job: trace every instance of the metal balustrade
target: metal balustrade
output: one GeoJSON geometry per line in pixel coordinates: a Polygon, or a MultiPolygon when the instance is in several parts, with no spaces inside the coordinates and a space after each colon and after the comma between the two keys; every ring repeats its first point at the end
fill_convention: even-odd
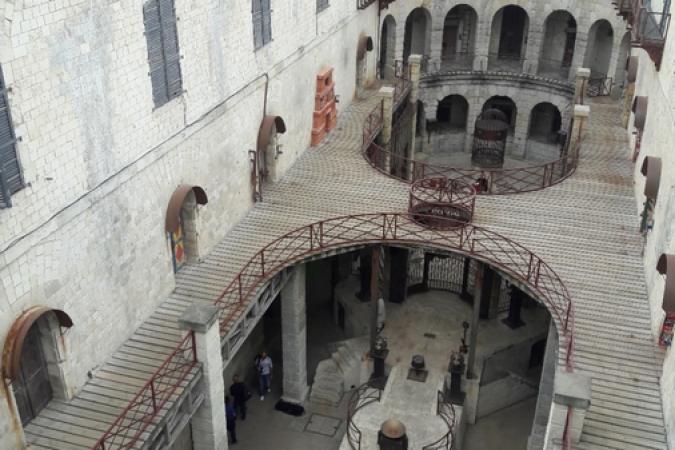
{"type": "Polygon", "coordinates": [[[411,187],[409,195],[409,211],[411,215],[420,224],[426,227],[441,229],[462,227],[471,222],[474,213],[476,192],[473,186],[460,180],[450,180],[446,178],[425,178],[414,183],[411,187]]]}
{"type": "Polygon", "coordinates": [[[92,448],[92,450],[132,449],[144,433],[161,411],[167,408],[172,398],[188,377],[198,363],[194,332],[189,332],[140,390],[103,435],[92,448]]]}
{"type": "Polygon", "coordinates": [[[449,430],[442,437],[433,443],[422,447],[422,450],[451,450],[454,445],[454,430],[456,417],[453,403],[445,401],[443,392],[439,391],[437,393],[437,414],[446,424],[449,430]]]}
{"type": "Polygon", "coordinates": [[[361,450],[361,444],[362,432],[356,424],[354,418],[357,412],[372,403],[381,401],[382,390],[372,386],[379,386],[384,385],[384,379],[371,380],[357,388],[353,393],[348,404],[347,428],[346,432],[347,436],[347,440],[352,450],[361,450]]]}

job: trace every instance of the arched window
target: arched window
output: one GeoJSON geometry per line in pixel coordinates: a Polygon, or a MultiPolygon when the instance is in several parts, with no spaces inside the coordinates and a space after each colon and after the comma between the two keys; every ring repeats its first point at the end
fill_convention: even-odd
{"type": "Polygon", "coordinates": [[[406,21],[405,27],[404,44],[403,57],[406,62],[411,54],[417,54],[428,57],[430,48],[431,26],[431,17],[429,11],[424,8],[419,7],[412,10],[406,21]]]}
{"type": "Polygon", "coordinates": [[[515,129],[517,114],[517,107],[515,103],[511,98],[504,96],[493,96],[485,102],[482,111],[485,111],[489,109],[497,109],[503,112],[506,116],[506,120],[509,125],[509,133],[514,133],[515,129]]]}
{"type": "Polygon", "coordinates": [[[380,38],[380,66],[379,70],[381,79],[390,80],[394,78],[395,55],[396,33],[396,22],[392,15],[387,15],[382,24],[382,30],[380,38]]]}
{"type": "Polygon", "coordinates": [[[568,12],[561,9],[550,14],[546,20],[544,26],[545,30],[538,68],[538,73],[543,76],[562,79],[567,79],[570,75],[570,70],[573,60],[577,29],[577,24],[575,18],[568,12]]]}
{"type": "Polygon", "coordinates": [[[591,78],[601,77],[603,78],[607,76],[613,47],[613,30],[611,24],[606,20],[602,19],[595,22],[591,27],[588,35],[587,46],[584,62],[584,67],[591,68],[591,78]]]}
{"type": "Polygon", "coordinates": [[[459,5],[452,8],[445,17],[443,32],[441,63],[442,67],[449,70],[460,69],[472,69],[476,30],[478,22],[478,17],[476,11],[471,7],[467,5],[459,5]]]}
{"type": "Polygon", "coordinates": [[[513,5],[509,5],[500,9],[495,15],[492,23],[489,52],[488,68],[491,70],[507,70],[517,72],[521,72],[523,68],[524,57],[526,53],[527,42],[527,38],[529,27],[529,18],[526,11],[521,7],[513,5]]]}

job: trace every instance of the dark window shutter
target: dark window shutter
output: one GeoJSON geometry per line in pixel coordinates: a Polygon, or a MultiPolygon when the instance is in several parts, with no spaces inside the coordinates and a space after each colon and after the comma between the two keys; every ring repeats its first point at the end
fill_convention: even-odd
{"type": "Polygon", "coordinates": [[[143,8],[145,31],[147,43],[151,82],[154,102],[157,107],[166,103],[171,99],[181,94],[182,90],[182,81],[180,67],[180,59],[175,12],[173,0],[150,0],[145,3],[143,8]]]}
{"type": "Polygon", "coordinates": [[[162,32],[166,72],[167,88],[169,98],[173,98],[181,94],[182,90],[182,81],[180,67],[180,59],[175,10],[173,0],[159,0],[162,32]]]}
{"type": "Polygon", "coordinates": [[[263,36],[263,17],[262,0],[252,0],[252,18],[253,26],[254,48],[257,49],[264,45],[263,36]]]}
{"type": "Polygon", "coordinates": [[[271,29],[271,6],[270,4],[271,0],[262,0],[263,22],[263,44],[270,43],[272,34],[271,29]]]}
{"type": "Polygon", "coordinates": [[[329,6],[329,0],[316,0],[316,11],[319,12],[323,11],[325,9],[329,6]]]}
{"type": "Polygon", "coordinates": [[[11,206],[10,195],[23,188],[23,183],[21,171],[16,150],[16,140],[13,128],[5,84],[1,69],[0,70],[0,179],[0,208],[11,206]]]}

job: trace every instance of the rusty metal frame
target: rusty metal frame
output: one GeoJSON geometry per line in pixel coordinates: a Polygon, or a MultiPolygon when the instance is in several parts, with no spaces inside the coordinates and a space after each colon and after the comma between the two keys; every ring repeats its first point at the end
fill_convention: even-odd
{"type": "Polygon", "coordinates": [[[203,188],[197,186],[182,184],[175,190],[170,199],[168,204],[165,225],[165,230],[170,233],[178,230],[180,222],[180,212],[185,199],[190,191],[194,192],[197,204],[204,205],[208,203],[208,198],[203,188]]]}
{"type": "Polygon", "coordinates": [[[409,195],[409,212],[413,218],[417,219],[418,223],[423,226],[437,229],[460,228],[471,222],[474,214],[476,191],[474,187],[461,180],[450,180],[446,178],[425,178],[412,184],[409,195]],[[432,216],[441,220],[429,220],[432,216]]]}
{"type": "Polygon", "coordinates": [[[439,439],[433,443],[422,447],[422,450],[451,450],[454,445],[454,428],[456,424],[456,415],[454,405],[450,402],[445,401],[443,392],[439,391],[437,393],[437,409],[436,414],[444,421],[448,428],[448,432],[439,439]]]}
{"type": "Polygon", "coordinates": [[[118,449],[127,450],[135,447],[141,436],[180,387],[186,380],[188,376],[198,364],[194,331],[184,336],[176,347],[163,363],[137,393],[95,445],[90,450],[107,450],[118,449]]]}
{"type": "Polygon", "coordinates": [[[35,323],[39,319],[45,314],[53,311],[61,328],[69,328],[73,326],[73,321],[67,313],[61,310],[52,308],[45,306],[36,306],[23,311],[12,325],[5,340],[2,357],[2,374],[5,379],[15,380],[19,374],[21,356],[25,339],[30,329],[35,323]]]}
{"type": "Polygon", "coordinates": [[[349,401],[347,409],[347,426],[346,433],[348,444],[352,450],[361,450],[361,442],[362,432],[354,422],[354,418],[357,412],[363,408],[373,403],[381,401],[382,390],[374,386],[385,384],[386,380],[380,379],[376,379],[367,382],[356,389],[353,393],[349,401]]]}
{"type": "Polygon", "coordinates": [[[665,283],[662,307],[665,312],[670,313],[675,313],[675,255],[667,254],[663,253],[660,257],[657,263],[657,270],[661,275],[665,275],[665,283]]]}
{"type": "Polygon", "coordinates": [[[662,165],[661,158],[650,156],[644,158],[641,170],[642,175],[646,177],[644,191],[644,195],[648,198],[655,200],[658,196],[661,177],[662,165]]]}

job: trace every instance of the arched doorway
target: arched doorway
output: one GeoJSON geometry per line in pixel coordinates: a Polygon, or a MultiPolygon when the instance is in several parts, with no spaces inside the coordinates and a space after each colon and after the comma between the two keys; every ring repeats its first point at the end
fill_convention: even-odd
{"type": "Polygon", "coordinates": [[[529,18],[527,12],[521,7],[514,5],[509,5],[500,9],[495,15],[492,22],[490,41],[488,67],[491,70],[508,70],[521,72],[523,68],[524,57],[526,53],[528,31],[529,29],[529,18]]]}
{"type": "Polygon", "coordinates": [[[266,182],[273,182],[277,180],[277,166],[276,161],[281,153],[281,146],[278,141],[278,135],[286,132],[286,124],[281,116],[267,115],[263,119],[260,126],[256,146],[256,158],[254,162],[255,178],[254,187],[256,195],[256,200],[262,200],[263,191],[263,187],[266,182]]]}
{"type": "Polygon", "coordinates": [[[431,16],[428,10],[421,7],[413,9],[406,20],[405,28],[403,56],[405,63],[411,54],[418,54],[424,57],[429,55],[431,30],[431,16]]]}
{"type": "Polygon", "coordinates": [[[439,102],[436,115],[438,126],[456,131],[466,131],[468,116],[468,110],[469,108],[468,101],[461,95],[454,94],[446,97],[439,102]]]}
{"type": "Polygon", "coordinates": [[[561,113],[555,105],[547,102],[543,102],[538,104],[532,109],[530,119],[530,125],[528,135],[528,139],[533,139],[541,142],[552,143],[557,142],[558,136],[562,126],[562,122],[561,113]]]}
{"type": "Polygon", "coordinates": [[[20,419],[24,426],[34,419],[53,398],[66,399],[68,390],[66,386],[63,368],[64,351],[61,329],[72,327],[73,323],[70,317],[63,311],[40,306],[25,310],[14,322],[7,336],[3,351],[3,377],[10,380],[20,419]]]}
{"type": "Polygon", "coordinates": [[[367,54],[373,50],[373,42],[372,38],[364,33],[360,33],[357,45],[356,70],[356,94],[359,98],[362,89],[366,87],[367,81],[367,54]]]}
{"type": "Polygon", "coordinates": [[[538,71],[540,75],[563,79],[569,78],[569,74],[573,59],[576,40],[577,24],[576,19],[568,12],[561,9],[550,14],[544,24],[545,30],[539,62],[538,71]]]}
{"type": "MultiPolygon", "coordinates": [[[[614,78],[615,78],[615,85],[622,89],[623,89],[626,79],[627,64],[622,63],[627,60],[630,54],[631,44],[631,32],[626,32],[621,42],[617,66],[614,78]]],[[[617,90],[617,92],[621,93],[621,90],[617,90]]]]}
{"type": "Polygon", "coordinates": [[[506,96],[493,96],[485,102],[481,111],[485,111],[489,109],[497,109],[503,112],[506,116],[506,121],[509,125],[509,134],[514,134],[517,116],[517,106],[511,98],[506,96]]]}
{"type": "Polygon", "coordinates": [[[208,201],[205,191],[200,186],[180,185],[172,195],[168,205],[165,226],[172,252],[172,263],[174,272],[178,272],[186,262],[197,260],[199,256],[197,226],[198,212],[197,205],[205,205],[208,201]]]}
{"type": "Polygon", "coordinates": [[[386,80],[392,80],[394,77],[395,54],[396,36],[396,21],[392,15],[387,15],[383,21],[380,39],[380,48],[379,71],[380,78],[386,80]]]}
{"type": "Polygon", "coordinates": [[[478,18],[476,11],[470,6],[462,4],[454,7],[446,15],[444,23],[441,59],[441,67],[444,69],[472,69],[475,44],[475,37],[478,18]]]}
{"type": "Polygon", "coordinates": [[[612,52],[614,33],[611,25],[606,19],[602,19],[595,22],[591,27],[588,36],[588,42],[584,60],[584,67],[591,69],[591,78],[602,78],[607,77],[612,52]]]}

